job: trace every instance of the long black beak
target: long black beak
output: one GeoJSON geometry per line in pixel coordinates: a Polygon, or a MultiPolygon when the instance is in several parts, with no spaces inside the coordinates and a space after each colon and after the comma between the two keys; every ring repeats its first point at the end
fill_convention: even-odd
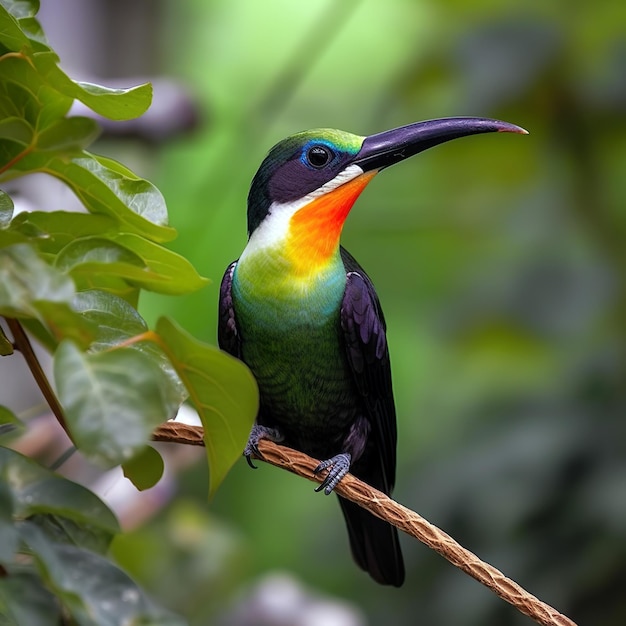
{"type": "Polygon", "coordinates": [[[379,170],[399,162],[418,153],[445,142],[466,136],[477,134],[495,132],[509,132],[523,134],[528,134],[526,130],[518,126],[493,119],[468,117],[456,117],[431,120],[414,123],[366,137],[359,152],[353,162],[359,166],[365,171],[379,170]]]}

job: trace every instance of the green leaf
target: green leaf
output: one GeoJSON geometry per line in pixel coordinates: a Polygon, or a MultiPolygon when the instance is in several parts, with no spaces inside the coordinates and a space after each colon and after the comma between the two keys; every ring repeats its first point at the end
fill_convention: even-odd
{"type": "Polygon", "coordinates": [[[11,342],[6,336],[4,331],[0,325],[0,356],[7,356],[13,354],[14,350],[11,342]]]}
{"type": "Polygon", "coordinates": [[[34,17],[39,11],[39,0],[2,0],[2,7],[17,19],[23,18],[34,17]]]}
{"type": "MultiPolygon", "coordinates": [[[[0,111],[2,119],[21,120],[26,123],[32,133],[37,125],[37,116],[42,104],[37,101],[36,94],[40,80],[36,73],[24,57],[15,56],[2,59],[2,81],[0,81],[0,111]]],[[[61,116],[64,115],[66,111],[62,111],[61,116]]]]}
{"type": "MultiPolygon", "coordinates": [[[[13,116],[25,120],[34,130],[41,131],[60,118],[64,117],[70,109],[72,102],[72,98],[64,95],[48,85],[34,66],[33,57],[24,51],[9,57],[5,56],[2,60],[2,76],[3,80],[0,84],[0,110],[4,119],[13,116]]],[[[53,53],[40,53],[58,62],[58,57],[53,53]]]]}
{"type": "Polygon", "coordinates": [[[122,466],[123,470],[124,476],[131,481],[136,488],[141,491],[148,489],[156,485],[163,475],[164,467],[163,459],[157,450],[150,446],[146,447],[122,466]]]}
{"type": "Polygon", "coordinates": [[[29,238],[43,252],[55,254],[74,240],[92,235],[104,236],[115,229],[117,222],[113,218],[103,215],[80,213],[72,213],[64,211],[45,212],[41,211],[19,213],[12,221],[10,225],[10,231],[15,231],[29,238]]]}
{"type": "Polygon", "coordinates": [[[47,52],[51,51],[42,28],[38,20],[33,17],[23,17],[18,20],[21,28],[28,38],[34,50],[38,52],[46,51],[47,52]]]}
{"type": "Polygon", "coordinates": [[[121,121],[135,118],[146,112],[152,101],[152,85],[148,83],[125,89],[111,88],[84,82],[76,82],[77,89],[75,97],[95,112],[110,119],[121,121]]]}
{"type": "Polygon", "coordinates": [[[14,1],[7,4],[5,8],[4,3],[0,8],[0,42],[10,50],[17,51],[24,47],[29,45],[28,40],[20,28],[15,15],[22,16],[22,11],[23,3],[14,1]],[[15,12],[12,16],[8,11],[15,12]]]}
{"type": "Polygon", "coordinates": [[[76,82],[70,79],[58,66],[58,58],[53,52],[36,54],[33,59],[35,66],[48,83],[62,94],[81,101],[94,112],[107,118],[118,121],[132,119],[142,115],[150,106],[152,99],[152,86],[147,84],[125,89],[110,88],[85,82],[76,82]]]}
{"type": "Polygon", "coordinates": [[[47,626],[60,623],[60,606],[54,597],[43,585],[40,578],[33,572],[15,571],[9,576],[0,579],[0,616],[8,621],[0,621],[3,626],[47,626]]]}
{"type": "Polygon", "coordinates": [[[210,471],[208,496],[212,496],[235,461],[240,458],[258,410],[258,391],[255,379],[249,369],[240,361],[210,345],[200,342],[166,318],[159,318],[156,331],[165,344],[164,349],[186,387],[192,401],[200,416],[204,429],[204,438],[210,471]]]}
{"type": "Polygon", "coordinates": [[[92,171],[102,179],[112,190],[116,191],[119,197],[127,200],[127,204],[134,213],[143,217],[154,225],[166,226],[168,221],[167,208],[162,194],[154,185],[139,177],[119,162],[103,156],[86,154],[88,158],[83,157],[82,166],[92,171]]]}
{"type": "Polygon", "coordinates": [[[110,240],[99,237],[87,237],[70,243],[59,254],[56,260],[57,266],[70,274],[79,290],[94,289],[105,290],[123,297],[126,291],[130,288],[134,289],[143,287],[145,282],[153,282],[156,278],[145,265],[142,259],[132,251],[110,240]]]}
{"type": "Polygon", "coordinates": [[[12,218],[14,209],[14,205],[12,200],[10,196],[4,191],[0,190],[0,228],[5,228],[10,222],[12,218]]]}
{"type": "Polygon", "coordinates": [[[191,264],[184,258],[168,250],[137,235],[126,233],[112,234],[109,238],[97,237],[87,237],[72,241],[59,254],[55,263],[58,268],[69,272],[79,289],[97,288],[114,278],[122,279],[138,288],[173,295],[188,293],[205,285],[207,281],[199,276],[191,264]]]}
{"type": "Polygon", "coordinates": [[[116,219],[126,232],[133,232],[158,242],[171,240],[175,235],[175,230],[167,225],[167,209],[162,194],[149,182],[137,177],[111,160],[84,153],[68,160],[55,157],[41,159],[42,154],[30,154],[17,165],[46,172],[64,181],[74,192],[90,212],[107,215],[116,219]]]}
{"type": "MultiPolygon", "coordinates": [[[[25,154],[13,164],[11,177],[33,172],[41,172],[49,174],[61,180],[70,187],[89,212],[112,217],[119,226],[119,230],[135,233],[154,241],[163,242],[174,238],[177,232],[167,225],[167,210],[164,198],[158,189],[147,181],[138,177],[115,161],[90,154],[84,151],[72,156],[59,154],[55,151],[34,150],[25,154]]],[[[0,164],[16,157],[16,152],[4,148],[0,140],[0,164]]]]}
{"type": "Polygon", "coordinates": [[[0,426],[7,425],[7,424],[14,425],[22,425],[22,423],[15,415],[11,410],[4,406],[0,405],[0,426]]]}
{"type": "Polygon", "coordinates": [[[108,350],[117,346],[124,341],[130,338],[148,331],[147,325],[136,309],[124,300],[113,295],[99,290],[90,290],[77,293],[73,303],[74,310],[97,327],[97,334],[91,347],[92,351],[108,350]]]}
{"type": "Polygon", "coordinates": [[[49,331],[44,324],[33,318],[24,318],[20,320],[20,322],[24,329],[46,349],[50,352],[52,352],[56,349],[58,342],[49,331]]]}
{"type": "MultiPolygon", "coordinates": [[[[47,46],[39,24],[36,20],[29,20],[22,23],[28,30],[29,39],[21,29],[17,21],[0,7],[0,42],[8,49],[18,53],[15,57],[3,59],[3,77],[27,85],[42,105],[52,91],[57,99],[65,101],[79,100],[96,113],[113,120],[126,120],[135,118],[143,114],[149,108],[152,98],[152,86],[148,84],[122,89],[106,87],[89,83],[73,81],[60,69],[58,56],[47,46]],[[42,96],[42,87],[49,93],[42,96]],[[17,66],[20,70],[15,72],[17,66]]],[[[45,123],[37,126],[44,129],[45,123]]],[[[46,116],[43,120],[50,119],[46,116]]]]}
{"type": "Polygon", "coordinates": [[[0,405],[0,442],[10,439],[22,433],[25,428],[24,424],[14,415],[14,413],[4,406],[0,405]]]}
{"type": "Polygon", "coordinates": [[[95,337],[97,332],[96,326],[87,319],[78,315],[71,305],[63,302],[37,301],[32,304],[37,313],[39,318],[44,324],[46,328],[54,339],[54,348],[61,341],[65,339],[73,340],[80,346],[85,349],[89,346],[95,337]]]}
{"type": "Polygon", "coordinates": [[[88,146],[97,138],[100,133],[100,129],[96,121],[92,119],[84,117],[69,117],[59,119],[48,126],[38,134],[36,145],[37,149],[45,151],[67,152],[80,150],[88,146]]]}
{"type": "Polygon", "coordinates": [[[43,579],[47,585],[69,610],[76,623],[81,626],[116,626],[120,624],[143,624],[175,626],[185,624],[181,619],[156,606],[126,574],[103,557],[86,550],[72,546],[50,542],[34,524],[27,522],[19,526],[22,538],[32,551],[43,579]]]}
{"type": "Polygon", "coordinates": [[[9,230],[0,228],[0,248],[4,248],[23,243],[28,243],[27,238],[20,234],[9,230]]]}
{"type": "Polygon", "coordinates": [[[70,308],[75,293],[73,281],[65,274],[45,263],[29,245],[19,244],[0,250],[0,314],[12,317],[32,317],[43,323],[51,335],[58,341],[64,338],[74,339],[82,346],[87,346],[95,334],[95,328],[86,320],[82,318],[70,308]]]}
{"type": "Polygon", "coordinates": [[[0,139],[10,140],[11,141],[21,145],[22,148],[28,146],[33,142],[34,134],[34,130],[30,124],[22,118],[14,117],[8,117],[0,121],[0,139]]]}
{"type": "Polygon", "coordinates": [[[167,249],[144,238],[131,233],[118,233],[110,237],[116,242],[135,252],[158,279],[145,278],[141,286],[149,290],[172,295],[178,295],[195,291],[207,285],[210,281],[199,275],[191,263],[185,258],[167,249]]]}
{"type": "Polygon", "coordinates": [[[30,246],[23,244],[18,244],[0,250],[0,314],[12,317],[28,316],[39,317],[39,313],[34,305],[35,301],[44,300],[60,303],[69,303],[74,295],[74,286],[72,280],[66,275],[45,263],[30,246]]]}
{"type": "MultiPolygon", "coordinates": [[[[112,294],[97,290],[91,290],[77,293],[73,303],[74,310],[97,329],[97,333],[90,346],[90,351],[97,352],[118,347],[123,343],[148,331],[148,326],[135,308],[122,299],[112,294]]],[[[185,388],[169,360],[160,347],[153,341],[133,342],[127,349],[141,351],[158,365],[167,378],[163,381],[162,392],[168,406],[177,407],[185,400],[187,395],[185,388]]]]}
{"type": "Polygon", "coordinates": [[[0,563],[7,563],[11,561],[18,547],[18,535],[13,520],[13,497],[8,485],[0,481],[0,563]]]}
{"type": "Polygon", "coordinates": [[[62,405],[75,442],[84,454],[94,461],[105,466],[117,465],[130,459],[147,444],[153,428],[170,417],[174,410],[162,389],[167,383],[165,375],[152,358],[136,350],[124,349],[93,354],[82,353],[72,342],[67,341],[60,344],[54,356],[54,375],[59,398],[62,405]]]}
{"type": "Polygon", "coordinates": [[[64,518],[91,528],[91,531],[110,540],[115,533],[119,532],[119,526],[115,517],[105,504],[91,491],[42,467],[33,460],[7,448],[0,447],[0,481],[7,485],[12,494],[15,517],[23,519],[36,515],[48,514],[64,518]]]}
{"type": "Polygon", "coordinates": [[[89,266],[91,271],[103,271],[123,277],[133,269],[141,271],[145,269],[145,264],[139,256],[125,247],[102,237],[94,236],[76,240],[67,245],[57,256],[55,264],[60,270],[67,271],[83,265],[89,266]],[[128,265],[130,269],[123,270],[128,265]]]}
{"type": "Polygon", "coordinates": [[[111,542],[112,536],[109,531],[103,531],[81,521],[77,522],[69,518],[50,514],[37,514],[29,517],[29,521],[37,525],[50,540],[59,543],[64,543],[81,547],[103,555],[107,554],[111,542]]]}

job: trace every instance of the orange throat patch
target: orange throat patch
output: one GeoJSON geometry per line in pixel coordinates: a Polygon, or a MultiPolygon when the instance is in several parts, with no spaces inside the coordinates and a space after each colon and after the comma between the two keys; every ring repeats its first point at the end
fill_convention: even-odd
{"type": "Polygon", "coordinates": [[[311,275],[321,270],[330,263],[338,251],[341,232],[346,219],[357,198],[378,171],[374,170],[363,174],[312,201],[300,209],[291,217],[287,242],[287,255],[298,275],[311,275]]]}

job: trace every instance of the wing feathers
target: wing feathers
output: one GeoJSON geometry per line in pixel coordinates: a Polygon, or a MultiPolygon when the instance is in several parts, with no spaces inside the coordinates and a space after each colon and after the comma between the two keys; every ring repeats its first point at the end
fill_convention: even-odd
{"type": "Polygon", "coordinates": [[[241,349],[240,340],[238,332],[232,296],[232,282],[234,270],[237,262],[233,261],[228,267],[223,277],[220,289],[220,293],[218,323],[218,344],[221,349],[236,357],[241,359],[241,349]]]}
{"type": "Polygon", "coordinates": [[[389,493],[395,483],[396,443],[397,436],[395,407],[393,397],[389,354],[386,337],[386,325],[380,304],[371,280],[350,254],[342,248],[341,253],[347,273],[347,282],[341,309],[341,325],[344,336],[347,357],[357,389],[363,400],[367,416],[372,426],[372,435],[374,439],[374,446],[380,453],[382,475],[377,482],[380,487],[389,493]]]}

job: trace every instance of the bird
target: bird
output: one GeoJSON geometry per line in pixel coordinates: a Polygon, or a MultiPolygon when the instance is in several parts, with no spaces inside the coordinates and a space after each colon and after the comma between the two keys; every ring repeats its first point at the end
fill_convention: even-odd
{"type": "MultiPolygon", "coordinates": [[[[253,468],[252,458],[263,458],[257,445],[262,438],[289,446],[319,460],[315,473],[324,477],[317,490],[329,495],[348,472],[390,496],[395,484],[397,428],[385,318],[374,285],[366,272],[339,242],[346,218],[359,195],[378,172],[436,145],[470,135],[495,132],[527,133],[522,127],[489,118],[453,117],[416,122],[365,137],[333,129],[318,129],[299,132],[279,142],[270,150],[252,180],[247,203],[248,242],[239,258],[227,267],[220,286],[218,325],[218,346],[244,362],[254,374],[259,390],[259,410],[243,454],[253,468]]],[[[396,528],[338,495],[348,534],[353,559],[377,583],[399,587],[404,583],[405,570],[396,528]]]]}

